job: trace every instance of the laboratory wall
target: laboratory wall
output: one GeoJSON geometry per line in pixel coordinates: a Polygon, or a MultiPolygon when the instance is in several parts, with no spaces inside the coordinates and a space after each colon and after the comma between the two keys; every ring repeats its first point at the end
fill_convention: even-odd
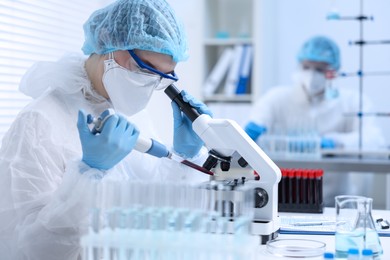
{"type": "MultiPolygon", "coordinates": [[[[297,67],[296,56],[302,42],[314,35],[326,35],[335,40],[341,49],[341,72],[356,73],[359,69],[359,47],[348,42],[359,40],[359,24],[356,20],[344,21],[330,21],[325,18],[330,11],[337,11],[343,16],[356,16],[360,14],[360,3],[363,2],[363,15],[373,16],[373,21],[365,22],[363,28],[364,33],[363,39],[369,41],[390,40],[390,18],[389,14],[390,6],[390,0],[339,0],[335,1],[327,0],[314,1],[310,0],[296,0],[292,1],[286,0],[263,0],[268,11],[263,13],[262,24],[258,30],[262,30],[263,42],[263,63],[261,94],[273,86],[291,83],[291,75],[297,67]]],[[[374,104],[373,110],[368,112],[390,112],[390,75],[365,77],[363,81],[363,94],[369,97],[374,104]]],[[[368,45],[364,46],[363,63],[363,72],[390,72],[390,44],[382,45],[368,45]]],[[[354,91],[359,91],[358,77],[350,77],[346,78],[340,78],[334,83],[340,88],[348,88],[354,91]]],[[[381,117],[377,120],[386,138],[387,144],[390,144],[390,117],[381,117]]]]}
{"type": "MultiPolygon", "coordinates": [[[[337,11],[343,16],[356,16],[360,14],[360,3],[363,3],[363,15],[373,16],[373,21],[366,21],[363,26],[363,40],[371,41],[384,40],[390,41],[390,18],[389,14],[390,6],[390,1],[384,0],[321,0],[317,1],[307,0],[262,0],[263,6],[267,11],[263,10],[260,27],[262,39],[262,71],[256,72],[261,74],[261,84],[259,94],[264,94],[268,89],[280,85],[292,84],[292,74],[297,68],[296,55],[303,42],[314,35],[324,35],[330,37],[339,45],[341,52],[341,72],[352,73],[357,73],[359,69],[359,48],[349,43],[360,39],[359,23],[355,20],[345,21],[331,21],[326,19],[327,14],[332,11],[337,11]]],[[[390,75],[365,77],[363,81],[363,94],[371,100],[373,104],[372,110],[367,112],[390,112],[390,75]]],[[[366,45],[363,50],[363,72],[390,72],[390,44],[384,45],[366,45]]],[[[385,175],[375,174],[373,185],[362,191],[362,195],[374,197],[374,208],[385,208],[385,175]]],[[[359,77],[349,77],[339,79],[333,83],[340,88],[346,88],[359,92],[359,77]]],[[[384,135],[388,146],[390,143],[390,117],[377,117],[376,120],[384,135]]],[[[353,178],[364,178],[362,174],[355,173],[353,178]]]]}
{"type": "MultiPolygon", "coordinates": [[[[359,69],[359,47],[348,42],[359,40],[359,24],[356,20],[346,21],[330,21],[325,18],[330,11],[337,11],[343,16],[356,16],[360,14],[360,5],[362,1],[364,14],[368,16],[373,16],[373,21],[364,22],[364,40],[390,40],[390,18],[389,14],[390,6],[390,1],[386,0],[316,0],[259,0],[261,7],[258,22],[254,27],[259,36],[261,64],[255,72],[260,78],[260,83],[256,92],[260,96],[274,86],[292,84],[292,74],[297,68],[296,55],[303,42],[310,37],[316,35],[324,35],[332,38],[339,46],[341,50],[341,72],[357,73],[359,69]]],[[[206,23],[204,11],[204,1],[196,0],[168,0],[184,23],[189,41],[189,49],[190,59],[177,65],[177,73],[180,78],[177,86],[188,91],[196,97],[201,99],[201,90],[204,79],[201,77],[203,68],[203,39],[206,23]]],[[[364,77],[363,94],[369,97],[374,105],[373,110],[365,112],[390,112],[390,75],[364,77]]],[[[363,60],[363,69],[367,72],[390,72],[390,44],[384,45],[368,45],[364,47],[363,60]]],[[[172,140],[172,113],[169,101],[163,92],[155,93],[149,108],[155,116],[156,124],[167,126],[160,130],[160,136],[167,140],[172,140]]],[[[386,183],[384,176],[375,175],[374,188],[365,195],[374,197],[374,208],[384,208],[385,202],[384,192],[386,183]]],[[[359,77],[343,77],[333,83],[340,88],[346,88],[359,92],[359,77]]],[[[386,143],[390,146],[390,117],[379,117],[377,121],[385,137],[386,143]]]]}
{"type": "MultiPolygon", "coordinates": [[[[334,39],[341,49],[341,72],[351,72],[356,73],[359,69],[359,48],[355,45],[350,45],[349,42],[359,40],[359,24],[356,20],[346,21],[330,21],[325,18],[330,11],[337,11],[343,16],[356,16],[360,14],[360,3],[363,3],[363,15],[373,16],[373,21],[364,22],[363,33],[363,39],[368,41],[385,40],[390,41],[390,1],[386,0],[299,0],[261,0],[268,11],[263,12],[262,23],[259,29],[262,35],[262,65],[263,71],[258,71],[262,76],[262,82],[259,93],[263,94],[266,90],[274,86],[287,84],[291,84],[291,75],[297,67],[296,55],[301,45],[305,40],[314,35],[325,35],[334,39]]],[[[364,112],[390,112],[390,75],[365,77],[363,83],[363,94],[369,97],[373,104],[373,110],[364,112]]],[[[390,72],[390,44],[384,45],[368,45],[364,47],[363,62],[363,71],[370,72],[390,72]]],[[[374,173],[374,184],[362,191],[362,195],[374,197],[374,208],[385,208],[386,180],[384,175],[374,173]]],[[[359,77],[339,78],[335,83],[340,88],[346,88],[359,92],[359,77]]],[[[390,144],[390,117],[378,117],[376,121],[381,129],[388,147],[390,144]]],[[[361,174],[355,174],[354,178],[363,178],[361,174]]]]}
{"type": "MultiPolygon", "coordinates": [[[[202,1],[198,0],[188,0],[184,1],[180,0],[168,0],[168,1],[174,9],[179,19],[183,22],[188,39],[189,49],[189,59],[178,64],[175,70],[179,78],[179,80],[176,85],[179,89],[188,91],[192,95],[200,99],[200,90],[203,80],[199,75],[201,74],[202,66],[202,46],[201,41],[203,33],[203,28],[200,22],[203,16],[203,12],[202,1]]],[[[171,102],[163,91],[156,91],[153,95],[151,101],[148,106],[148,110],[151,114],[157,126],[163,126],[158,128],[159,137],[172,143],[173,135],[173,126],[171,102]]]]}
{"type": "MultiPolygon", "coordinates": [[[[359,39],[359,24],[356,20],[346,21],[330,21],[325,18],[330,11],[337,11],[343,16],[357,16],[360,12],[360,0],[321,0],[317,1],[309,0],[259,0],[261,4],[260,21],[254,28],[259,34],[260,39],[261,65],[258,70],[253,72],[260,77],[260,83],[256,91],[257,95],[262,95],[270,88],[280,85],[292,84],[291,74],[297,69],[296,55],[302,43],[311,36],[318,35],[324,35],[332,38],[339,46],[341,50],[341,72],[356,73],[359,69],[359,47],[348,43],[359,39]]],[[[201,76],[203,67],[203,47],[202,43],[205,27],[204,2],[197,0],[168,0],[184,23],[189,41],[189,50],[190,58],[176,67],[180,80],[177,84],[179,88],[187,90],[196,97],[201,98],[201,88],[204,80],[201,76]]],[[[390,17],[387,12],[390,8],[390,1],[384,0],[362,0],[364,15],[373,16],[373,21],[364,22],[364,40],[390,40],[390,17]]],[[[390,112],[390,75],[365,77],[363,81],[363,94],[369,98],[375,106],[369,112],[390,112]]],[[[384,45],[365,45],[363,55],[363,69],[367,72],[390,72],[390,44],[384,45]]],[[[156,93],[149,107],[152,113],[159,112],[160,116],[156,117],[156,124],[172,124],[170,103],[163,93],[156,93]]],[[[340,88],[346,88],[359,92],[359,78],[354,76],[340,78],[333,83],[340,88]]],[[[390,144],[390,117],[378,117],[377,121],[385,137],[388,146],[390,144]]],[[[171,127],[161,130],[161,136],[165,139],[172,137],[171,127]]]]}

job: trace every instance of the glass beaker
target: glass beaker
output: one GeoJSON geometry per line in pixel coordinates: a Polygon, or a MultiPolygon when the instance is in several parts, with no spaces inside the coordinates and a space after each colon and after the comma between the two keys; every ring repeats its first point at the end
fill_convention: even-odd
{"type": "Polygon", "coordinates": [[[347,258],[349,248],[357,248],[360,252],[364,249],[371,249],[374,254],[374,259],[383,254],[383,250],[375,226],[371,213],[372,205],[372,198],[357,196],[342,195],[342,196],[335,196],[336,214],[336,233],[335,238],[336,258],[347,258]]]}

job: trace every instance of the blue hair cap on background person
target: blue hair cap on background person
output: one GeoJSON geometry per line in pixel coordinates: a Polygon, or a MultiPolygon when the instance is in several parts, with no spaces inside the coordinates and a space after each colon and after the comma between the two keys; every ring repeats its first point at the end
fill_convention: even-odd
{"type": "Polygon", "coordinates": [[[150,51],[170,55],[175,62],[186,60],[188,56],[187,40],[183,26],[176,16],[173,10],[165,0],[118,0],[107,6],[94,12],[89,18],[84,25],[85,41],[82,50],[85,55],[95,54],[104,54],[119,50],[129,50],[136,49],[150,51]]]}
{"type": "Polygon", "coordinates": [[[315,36],[304,43],[299,52],[297,57],[299,62],[301,62],[305,60],[319,62],[324,62],[329,64],[331,68],[337,71],[340,67],[340,52],[339,48],[335,42],[329,38],[322,36],[315,36]]]}

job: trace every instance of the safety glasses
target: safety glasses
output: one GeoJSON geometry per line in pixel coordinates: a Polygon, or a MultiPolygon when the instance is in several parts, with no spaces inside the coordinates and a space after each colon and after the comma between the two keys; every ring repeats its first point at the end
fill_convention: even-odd
{"type": "Polygon", "coordinates": [[[325,74],[327,72],[331,70],[328,66],[316,65],[312,65],[302,64],[302,69],[305,70],[310,70],[317,71],[317,72],[325,74]]]}
{"type": "Polygon", "coordinates": [[[152,76],[159,77],[160,81],[155,88],[157,90],[161,90],[178,81],[178,79],[177,75],[173,72],[169,74],[164,73],[146,64],[137,56],[133,50],[128,50],[131,56],[137,64],[140,71],[141,72],[152,76]]]}

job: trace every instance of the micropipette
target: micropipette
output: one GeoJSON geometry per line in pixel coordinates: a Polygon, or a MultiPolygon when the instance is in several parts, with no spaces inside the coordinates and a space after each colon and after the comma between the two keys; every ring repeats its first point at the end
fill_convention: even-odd
{"type": "MultiPolygon", "coordinates": [[[[163,158],[163,157],[177,161],[194,169],[202,172],[209,175],[214,175],[214,173],[198,165],[187,160],[183,160],[182,158],[173,155],[165,145],[151,138],[147,138],[139,136],[133,149],[142,153],[146,153],[159,158],[163,158]]],[[[115,111],[110,108],[101,113],[101,115],[97,118],[93,117],[90,113],[87,117],[87,123],[94,125],[91,131],[94,134],[100,134],[103,128],[105,123],[111,116],[115,115],[115,111]]]]}

